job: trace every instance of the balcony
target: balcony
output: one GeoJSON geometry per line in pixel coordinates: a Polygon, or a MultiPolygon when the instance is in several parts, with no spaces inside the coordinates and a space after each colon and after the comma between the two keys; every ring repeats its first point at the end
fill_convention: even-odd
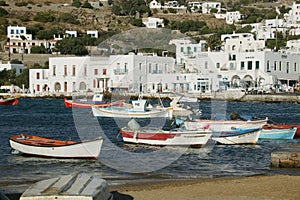
{"type": "Polygon", "coordinates": [[[113,71],[115,75],[123,75],[128,73],[128,70],[126,69],[114,69],[113,71]]]}

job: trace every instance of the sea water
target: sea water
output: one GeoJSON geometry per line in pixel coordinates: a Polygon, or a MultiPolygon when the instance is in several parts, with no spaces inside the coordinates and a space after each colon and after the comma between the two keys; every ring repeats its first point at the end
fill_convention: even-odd
{"type": "MultiPolygon", "coordinates": [[[[23,192],[28,186],[37,181],[78,172],[85,172],[106,179],[109,185],[115,185],[131,183],[157,181],[175,179],[188,179],[245,176],[268,174],[286,173],[300,176],[300,169],[270,169],[270,152],[289,144],[298,143],[299,139],[271,141],[266,140],[260,141],[255,145],[215,145],[205,154],[199,149],[187,149],[177,158],[161,168],[146,169],[146,172],[133,166],[141,166],[139,162],[148,165],[160,161],[150,158],[144,158],[143,161],[128,159],[126,152],[145,155],[150,152],[161,151],[161,147],[153,147],[144,145],[124,144],[118,134],[119,128],[125,124],[109,119],[99,119],[98,123],[111,143],[126,153],[115,155],[115,150],[107,150],[101,153],[99,160],[59,159],[39,158],[12,154],[9,142],[9,137],[20,134],[36,135],[55,139],[80,141],[85,129],[87,135],[91,133],[88,119],[93,117],[90,109],[77,110],[76,114],[83,112],[87,117],[81,121],[83,127],[78,127],[77,118],[74,114],[74,110],[65,108],[63,99],[20,99],[18,106],[0,106],[0,189],[9,192],[23,192]],[[114,167],[118,162],[123,164],[118,168],[114,167]]],[[[300,105],[291,103],[253,103],[231,102],[208,102],[192,103],[189,107],[202,109],[202,118],[210,119],[215,116],[228,115],[234,111],[243,116],[254,116],[258,118],[268,117],[271,123],[300,124],[300,105]]],[[[169,160],[168,157],[160,157],[161,161],[169,160]]]]}

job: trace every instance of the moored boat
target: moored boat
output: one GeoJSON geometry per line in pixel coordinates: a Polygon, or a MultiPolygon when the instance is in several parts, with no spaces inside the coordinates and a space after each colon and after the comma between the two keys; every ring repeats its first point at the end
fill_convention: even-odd
{"type": "Polygon", "coordinates": [[[125,101],[121,101],[110,103],[103,100],[103,94],[95,94],[92,100],[83,99],[73,100],[68,100],[65,98],[64,97],[64,101],[66,108],[90,108],[93,106],[104,108],[111,106],[122,106],[124,102],[125,101]]]}
{"type": "Polygon", "coordinates": [[[221,144],[256,144],[259,138],[260,132],[261,129],[257,128],[253,128],[255,129],[236,129],[231,131],[215,132],[211,138],[221,144]]]}
{"type": "Polygon", "coordinates": [[[205,144],[206,144],[208,140],[212,135],[212,131],[208,130],[201,130],[193,131],[178,129],[172,129],[168,131],[160,129],[149,129],[133,130],[126,128],[121,129],[121,134],[124,141],[130,143],[143,144],[161,146],[185,146],[200,147],[205,144]]]}
{"type": "Polygon", "coordinates": [[[100,153],[101,148],[103,141],[101,137],[90,140],[83,141],[79,142],[71,141],[64,141],[45,138],[37,136],[32,136],[21,134],[22,135],[12,136],[9,140],[11,148],[18,152],[25,154],[36,156],[44,157],[63,158],[80,158],[93,159],[97,159],[100,153]]]}
{"type": "Polygon", "coordinates": [[[253,120],[248,120],[244,121],[240,120],[204,120],[202,119],[190,121],[184,121],[184,125],[187,130],[194,130],[201,129],[204,127],[209,126],[212,131],[229,131],[233,129],[231,128],[240,129],[245,129],[262,128],[262,126],[266,124],[268,120],[267,116],[265,119],[253,120]]]}
{"type": "Polygon", "coordinates": [[[17,98],[11,97],[9,98],[0,98],[0,105],[18,105],[19,102],[17,98]]]}
{"type": "Polygon", "coordinates": [[[297,128],[296,132],[294,137],[300,137],[300,124],[296,125],[282,124],[267,124],[263,126],[264,131],[265,130],[278,129],[284,129],[295,128],[293,127],[297,128]]]}
{"type": "Polygon", "coordinates": [[[148,109],[146,106],[146,102],[148,101],[141,99],[137,100],[133,100],[132,102],[132,106],[131,104],[130,107],[125,106],[121,107],[117,107],[113,106],[106,108],[101,108],[94,106],[92,107],[93,115],[98,118],[106,117],[119,118],[171,118],[172,116],[172,109],[167,108],[163,108],[153,109],[155,108],[148,109]]]}
{"type": "Polygon", "coordinates": [[[278,129],[273,128],[275,129],[262,129],[260,134],[259,139],[293,139],[297,129],[297,128],[278,129]]]}

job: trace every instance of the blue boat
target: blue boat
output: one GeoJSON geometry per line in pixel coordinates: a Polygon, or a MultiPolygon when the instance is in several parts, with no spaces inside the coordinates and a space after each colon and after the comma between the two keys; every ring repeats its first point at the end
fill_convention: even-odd
{"type": "Polygon", "coordinates": [[[286,129],[262,129],[260,134],[259,139],[293,139],[295,134],[297,130],[297,128],[290,128],[286,129]]]}

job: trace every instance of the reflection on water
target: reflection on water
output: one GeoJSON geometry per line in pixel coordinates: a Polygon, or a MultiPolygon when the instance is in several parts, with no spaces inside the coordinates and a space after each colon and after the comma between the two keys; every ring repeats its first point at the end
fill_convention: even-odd
{"type": "MultiPolygon", "coordinates": [[[[21,192],[29,186],[34,181],[65,175],[75,172],[83,172],[90,173],[108,180],[110,185],[129,183],[140,181],[147,181],[173,179],[208,178],[232,176],[245,176],[261,174],[269,174],[280,173],[300,175],[299,169],[270,169],[270,152],[286,145],[299,142],[299,140],[281,141],[269,141],[267,140],[259,141],[257,145],[217,145],[207,154],[200,154],[202,149],[189,149],[182,154],[177,160],[172,161],[172,155],[178,153],[181,149],[164,148],[130,144],[124,144],[118,140],[118,125],[112,123],[111,120],[99,120],[98,122],[105,131],[105,135],[116,148],[120,148],[125,152],[133,152],[137,154],[156,152],[161,150],[164,156],[159,159],[167,160],[170,159],[170,164],[162,169],[147,173],[129,173],[111,168],[103,164],[106,158],[111,162],[122,162],[124,169],[129,166],[126,154],[118,155],[118,160],[115,159],[114,150],[106,150],[102,160],[50,159],[12,155],[8,140],[9,137],[20,133],[38,135],[43,137],[47,137],[64,140],[78,140],[82,139],[77,133],[73,120],[72,109],[65,109],[63,99],[20,99],[19,105],[12,107],[0,107],[0,114],[1,118],[0,127],[0,189],[21,192]]],[[[235,111],[237,107],[239,113],[263,118],[267,116],[273,121],[281,123],[299,124],[300,110],[300,106],[296,104],[278,104],[248,103],[228,102],[226,106],[228,113],[235,111]]],[[[209,102],[201,102],[200,105],[203,114],[202,118],[210,118],[211,114],[212,106],[209,102]]],[[[146,157],[143,161],[145,165],[161,161],[146,157]]],[[[130,166],[138,165],[139,159],[134,163],[130,163],[130,166]]],[[[85,112],[87,115],[91,112],[85,111],[78,112],[85,112]]],[[[198,105],[190,105],[194,107],[198,107],[198,105]]],[[[150,123],[145,122],[146,125],[150,123]]]]}

